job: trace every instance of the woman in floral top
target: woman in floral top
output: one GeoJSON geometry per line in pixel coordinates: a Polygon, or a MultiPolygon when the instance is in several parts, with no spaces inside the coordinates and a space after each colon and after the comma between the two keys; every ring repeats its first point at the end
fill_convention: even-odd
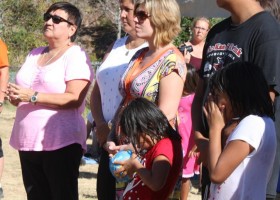
{"type": "Polygon", "coordinates": [[[150,46],[139,51],[135,54],[121,80],[120,89],[124,97],[123,105],[137,97],[143,97],[151,101],[156,103],[166,116],[171,123],[174,124],[181,95],[182,94],[186,71],[186,67],[184,59],[179,51],[172,43],[172,41],[180,31],[180,13],[178,5],[175,0],[166,0],[162,1],[158,0],[149,0],[147,1],[141,0],[136,1],[135,13],[136,33],[139,38],[144,38],[150,46]]]}

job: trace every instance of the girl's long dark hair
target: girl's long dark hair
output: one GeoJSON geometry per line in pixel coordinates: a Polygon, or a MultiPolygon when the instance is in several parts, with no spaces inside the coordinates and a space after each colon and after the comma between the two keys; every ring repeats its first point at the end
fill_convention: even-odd
{"type": "Polygon", "coordinates": [[[270,117],[274,119],[274,113],[273,104],[269,94],[269,87],[262,72],[260,68],[254,64],[247,62],[236,62],[230,64],[219,70],[211,77],[209,85],[211,93],[215,93],[215,89],[216,90],[223,92],[227,94],[230,100],[235,117],[243,118],[251,114],[261,116],[266,116],[270,117]]]}
{"type": "Polygon", "coordinates": [[[173,140],[180,140],[181,138],[179,134],[172,128],[168,121],[166,117],[158,107],[153,103],[144,98],[136,98],[129,103],[120,113],[119,118],[119,125],[122,133],[130,143],[131,142],[135,148],[139,138],[143,134],[149,135],[152,139],[156,139],[158,141],[163,138],[169,137],[173,140]]]}

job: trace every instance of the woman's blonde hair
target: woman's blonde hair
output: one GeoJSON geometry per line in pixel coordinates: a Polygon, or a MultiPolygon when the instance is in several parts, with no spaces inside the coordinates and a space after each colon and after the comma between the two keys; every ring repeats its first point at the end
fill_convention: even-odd
{"type": "Polygon", "coordinates": [[[193,20],[192,25],[191,27],[194,28],[195,27],[197,22],[199,21],[203,21],[207,23],[208,25],[208,30],[210,30],[212,25],[211,24],[210,20],[208,18],[201,16],[203,17],[197,17],[193,20]]]}
{"type": "Polygon", "coordinates": [[[155,33],[154,45],[157,47],[162,46],[164,46],[168,44],[180,33],[181,29],[180,25],[181,21],[181,16],[179,6],[176,1],[177,0],[136,0],[135,3],[135,10],[141,5],[145,6],[146,11],[150,16],[150,20],[153,27],[154,27],[155,33]]]}

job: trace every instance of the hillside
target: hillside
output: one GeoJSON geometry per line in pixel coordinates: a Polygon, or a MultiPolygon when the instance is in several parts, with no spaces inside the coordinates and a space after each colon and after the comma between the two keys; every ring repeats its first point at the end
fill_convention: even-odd
{"type": "Polygon", "coordinates": [[[100,59],[103,57],[104,53],[109,45],[117,38],[117,28],[116,24],[116,19],[118,15],[118,1],[114,0],[109,1],[91,0],[70,0],[70,2],[77,6],[81,11],[83,15],[83,20],[82,27],[80,31],[78,40],[82,46],[86,49],[89,54],[91,55],[92,59],[100,59]],[[99,2],[103,2],[102,4],[99,2]]]}
{"type": "MultiPolygon", "coordinates": [[[[30,50],[36,47],[46,45],[46,43],[42,36],[43,18],[43,14],[53,2],[58,0],[0,0],[0,37],[4,40],[8,47],[10,65],[16,67],[21,66],[30,50]]],[[[118,0],[69,0],[69,2],[77,6],[81,11],[83,18],[82,26],[78,33],[78,37],[76,42],[86,49],[87,53],[89,54],[92,61],[99,60],[103,58],[104,53],[109,45],[116,39],[117,35],[117,25],[116,25],[119,14],[118,13],[118,0]]]]}

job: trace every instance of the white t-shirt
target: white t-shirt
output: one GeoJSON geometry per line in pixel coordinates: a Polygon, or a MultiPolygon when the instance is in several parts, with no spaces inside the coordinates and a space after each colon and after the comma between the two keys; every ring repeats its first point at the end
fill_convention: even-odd
{"type": "Polygon", "coordinates": [[[106,59],[102,64],[96,71],[96,77],[97,83],[99,87],[101,98],[102,110],[104,117],[107,122],[113,119],[115,113],[118,108],[122,98],[118,88],[120,80],[124,72],[128,66],[128,64],[132,57],[138,50],[143,48],[147,46],[147,42],[143,44],[137,48],[129,50],[126,48],[125,43],[128,37],[127,36],[117,40],[114,45],[110,53],[106,59]]]}
{"type": "Polygon", "coordinates": [[[255,150],[244,159],[240,164],[225,181],[225,182],[219,185],[211,183],[209,199],[222,200],[264,200],[266,197],[266,186],[271,174],[274,159],[276,150],[276,136],[274,123],[272,119],[267,117],[261,117],[254,115],[249,115],[241,121],[229,137],[226,146],[230,141],[237,140],[241,140],[246,142],[252,146],[255,150]]]}

